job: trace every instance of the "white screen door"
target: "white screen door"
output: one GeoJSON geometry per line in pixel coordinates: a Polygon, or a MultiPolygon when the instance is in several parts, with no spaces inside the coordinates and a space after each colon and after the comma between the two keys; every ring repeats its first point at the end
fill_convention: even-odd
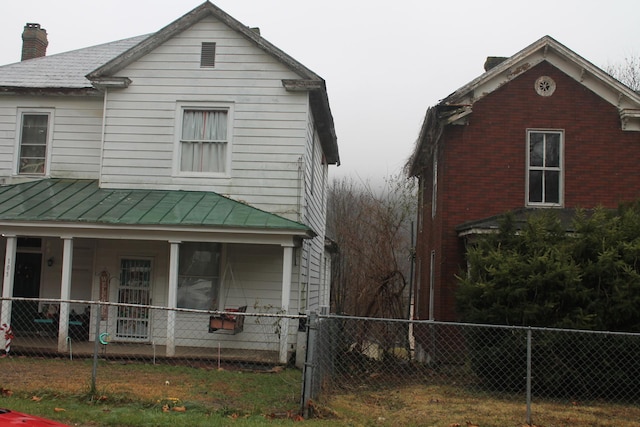
{"type": "Polygon", "coordinates": [[[131,305],[117,307],[117,316],[116,337],[119,339],[133,340],[138,341],[148,340],[149,336],[149,330],[150,310],[146,307],[136,307],[136,305],[146,306],[151,304],[151,261],[138,259],[122,259],[120,270],[120,285],[118,291],[118,302],[131,305]]]}

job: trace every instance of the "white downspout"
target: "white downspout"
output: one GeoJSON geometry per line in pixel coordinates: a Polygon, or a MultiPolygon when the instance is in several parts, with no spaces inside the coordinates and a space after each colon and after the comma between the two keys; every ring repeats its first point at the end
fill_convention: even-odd
{"type": "Polygon", "coordinates": [[[108,90],[105,86],[104,90],[103,111],[101,134],[101,147],[99,171],[99,186],[101,186],[103,173],[104,154],[105,148],[106,126],[107,99],[108,97],[108,90]]]}

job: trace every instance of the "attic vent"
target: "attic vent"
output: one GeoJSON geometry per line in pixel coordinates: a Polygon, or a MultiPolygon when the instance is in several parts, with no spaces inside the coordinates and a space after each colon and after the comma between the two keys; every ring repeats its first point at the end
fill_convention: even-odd
{"type": "Polygon", "coordinates": [[[538,95],[546,97],[551,96],[554,92],[556,88],[556,84],[554,80],[550,77],[546,76],[540,76],[535,82],[535,89],[538,95]]]}
{"type": "Polygon", "coordinates": [[[201,60],[200,67],[215,67],[215,54],[216,42],[202,42],[201,53],[201,60]]]}

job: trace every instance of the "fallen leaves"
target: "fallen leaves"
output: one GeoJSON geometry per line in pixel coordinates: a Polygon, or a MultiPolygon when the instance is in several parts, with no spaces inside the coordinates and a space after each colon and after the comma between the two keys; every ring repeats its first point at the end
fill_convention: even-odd
{"type": "Polygon", "coordinates": [[[10,397],[13,395],[13,391],[9,389],[1,388],[0,389],[0,393],[1,395],[6,397],[10,397]]]}
{"type": "Polygon", "coordinates": [[[35,396],[32,396],[31,400],[35,402],[40,402],[42,399],[42,397],[40,397],[33,395],[35,396]]]}
{"type": "MultiPolygon", "coordinates": [[[[175,412],[186,412],[187,408],[183,405],[177,405],[180,399],[175,397],[170,397],[163,399],[163,403],[161,407],[162,412],[167,413],[172,411],[175,412]]],[[[160,403],[160,401],[157,402],[160,403]]]]}
{"type": "Polygon", "coordinates": [[[296,411],[292,410],[289,410],[283,413],[276,413],[264,414],[265,418],[272,420],[279,419],[287,419],[295,421],[304,421],[304,417],[296,411]]]}
{"type": "MultiPolygon", "coordinates": [[[[475,424],[469,421],[466,421],[466,426],[469,427],[479,427],[479,425],[477,424],[475,424]]],[[[459,423],[452,423],[447,427],[461,427],[461,424],[459,423]]]]}
{"type": "Polygon", "coordinates": [[[58,413],[61,412],[66,412],[66,409],[57,407],[56,406],[53,410],[58,413]]]}

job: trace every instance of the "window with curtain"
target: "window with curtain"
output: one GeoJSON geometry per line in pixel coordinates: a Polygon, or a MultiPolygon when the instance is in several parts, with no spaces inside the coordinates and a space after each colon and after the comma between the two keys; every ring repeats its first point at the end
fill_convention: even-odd
{"type": "Polygon", "coordinates": [[[228,139],[228,110],[204,110],[186,109],[183,111],[182,132],[180,142],[181,148],[180,171],[185,172],[220,173],[226,172],[228,139]]]}
{"type": "Polygon", "coordinates": [[[23,113],[21,117],[21,125],[18,172],[20,174],[34,174],[41,175],[45,174],[45,170],[49,127],[49,114],[45,113],[23,113]]]}

